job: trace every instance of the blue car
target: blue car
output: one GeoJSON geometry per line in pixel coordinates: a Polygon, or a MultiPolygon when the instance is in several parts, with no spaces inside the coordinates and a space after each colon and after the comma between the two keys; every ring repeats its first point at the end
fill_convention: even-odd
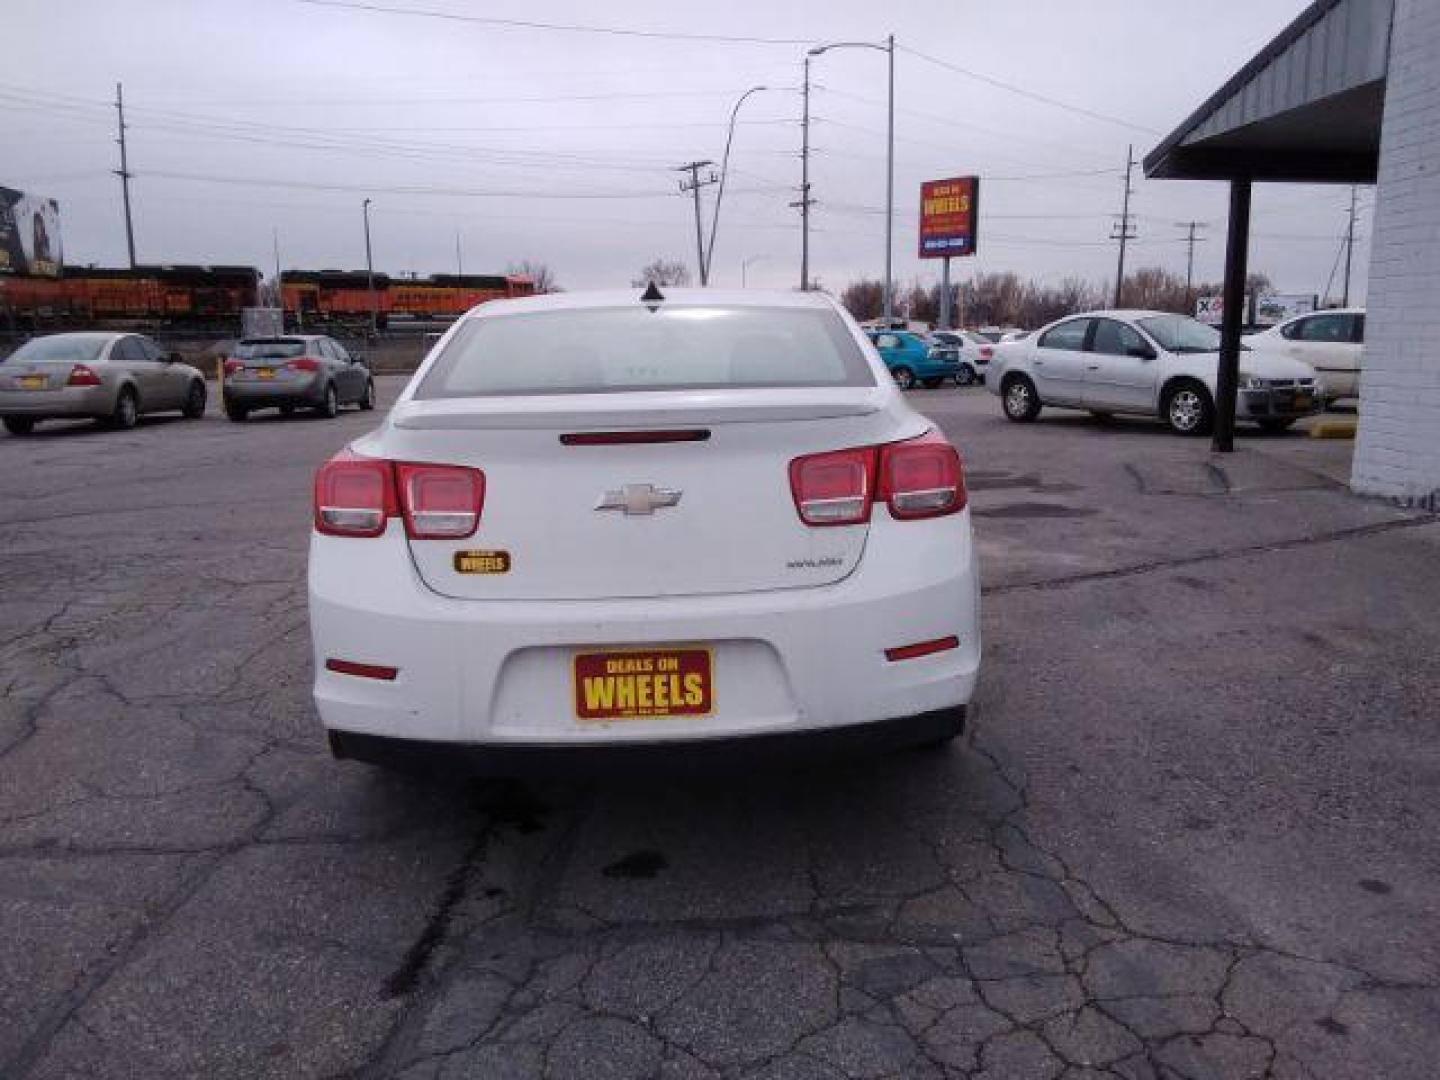
{"type": "Polygon", "coordinates": [[[958,381],[961,367],[959,349],[935,343],[926,336],[912,331],[878,330],[868,334],[898,386],[905,391],[919,384],[932,389],[947,381],[958,381]]]}

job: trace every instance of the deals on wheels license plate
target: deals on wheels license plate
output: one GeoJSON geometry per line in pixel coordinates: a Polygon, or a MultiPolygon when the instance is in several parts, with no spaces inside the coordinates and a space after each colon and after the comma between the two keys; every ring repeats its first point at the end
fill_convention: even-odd
{"type": "Polygon", "coordinates": [[[257,369],[256,374],[259,379],[273,379],[275,376],[275,371],[273,368],[263,367],[257,369]]]}
{"type": "Polygon", "coordinates": [[[18,384],[19,388],[27,390],[41,390],[45,389],[47,382],[46,377],[42,375],[27,375],[18,377],[18,384]]]}
{"type": "Polygon", "coordinates": [[[574,707],[579,722],[598,722],[658,718],[704,717],[714,710],[713,663],[711,649],[689,647],[578,653],[573,656],[574,707]]]}

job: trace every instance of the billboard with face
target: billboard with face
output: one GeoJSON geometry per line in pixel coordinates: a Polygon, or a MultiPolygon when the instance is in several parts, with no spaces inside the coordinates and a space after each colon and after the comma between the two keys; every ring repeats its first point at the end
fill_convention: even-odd
{"type": "Polygon", "coordinates": [[[59,277],[63,263],[58,206],[57,201],[0,186],[0,273],[27,276],[59,277]]]}

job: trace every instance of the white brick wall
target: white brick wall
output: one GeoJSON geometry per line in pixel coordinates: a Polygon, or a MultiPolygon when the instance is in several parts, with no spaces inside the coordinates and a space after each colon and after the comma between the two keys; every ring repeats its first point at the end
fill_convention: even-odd
{"type": "Polygon", "coordinates": [[[1440,3],[1435,0],[1396,0],[1384,115],[1368,293],[1365,362],[1361,385],[1361,413],[1352,473],[1353,489],[1440,511],[1440,3]]]}

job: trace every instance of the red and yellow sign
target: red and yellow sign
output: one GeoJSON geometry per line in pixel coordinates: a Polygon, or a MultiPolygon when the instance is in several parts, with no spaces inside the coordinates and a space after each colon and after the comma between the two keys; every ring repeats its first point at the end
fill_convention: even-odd
{"type": "Polygon", "coordinates": [[[688,648],[575,654],[574,659],[574,691],[575,713],[580,721],[606,721],[666,717],[707,716],[713,711],[713,667],[711,651],[703,648],[688,648]]]}
{"type": "Polygon", "coordinates": [[[974,176],[924,182],[921,187],[919,258],[935,258],[972,255],[976,253],[978,225],[979,178],[974,176]]]}

